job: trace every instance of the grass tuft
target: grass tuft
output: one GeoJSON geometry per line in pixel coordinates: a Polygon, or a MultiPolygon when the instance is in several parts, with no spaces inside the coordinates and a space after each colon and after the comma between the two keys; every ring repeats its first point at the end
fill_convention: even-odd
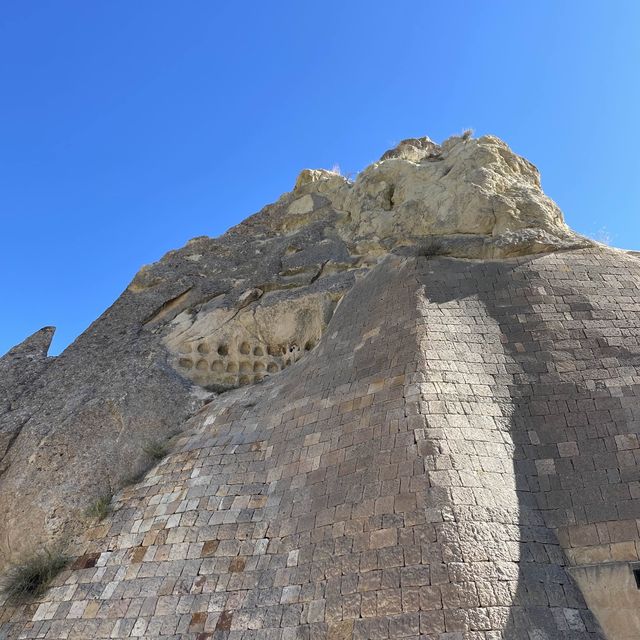
{"type": "Polygon", "coordinates": [[[137,484],[143,480],[146,474],[149,470],[150,466],[146,465],[133,471],[128,475],[123,478],[120,485],[122,488],[130,486],[137,484]]]}
{"type": "Polygon", "coordinates": [[[3,594],[10,600],[21,602],[27,601],[43,593],[47,588],[52,579],[62,571],[70,561],[70,558],[60,551],[45,549],[26,558],[21,562],[10,567],[3,579],[0,586],[3,594]]]}
{"type": "Polygon", "coordinates": [[[106,495],[99,496],[89,507],[85,512],[88,517],[94,518],[98,521],[102,521],[111,511],[111,501],[113,496],[110,494],[104,494],[106,495]]]}
{"type": "Polygon", "coordinates": [[[154,461],[158,461],[164,458],[168,453],[168,448],[166,444],[162,442],[158,441],[151,441],[146,444],[143,448],[144,453],[150,458],[154,461]]]}
{"type": "Polygon", "coordinates": [[[168,455],[169,451],[169,447],[166,441],[153,440],[148,442],[141,448],[146,455],[146,459],[141,461],[139,467],[133,470],[131,474],[123,478],[120,484],[121,488],[136,484],[143,480],[148,471],[157,463],[168,455]]]}

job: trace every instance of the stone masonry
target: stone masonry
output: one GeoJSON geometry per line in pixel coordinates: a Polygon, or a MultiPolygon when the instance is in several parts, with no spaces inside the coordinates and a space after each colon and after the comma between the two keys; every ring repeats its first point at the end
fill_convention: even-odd
{"type": "MultiPolygon", "coordinates": [[[[118,490],[109,516],[74,533],[69,545],[74,559],[45,594],[27,603],[0,601],[1,640],[143,638],[211,640],[360,640],[397,638],[432,640],[629,640],[640,637],[640,591],[633,578],[640,565],[640,266],[637,256],[599,246],[553,246],[534,251],[529,239],[513,254],[452,257],[461,240],[401,243],[375,258],[349,266],[350,281],[328,270],[305,287],[330,276],[319,299],[331,299],[330,312],[294,316],[282,336],[302,335],[299,355],[269,375],[265,364],[254,384],[235,382],[207,397],[184,424],[168,455],[137,483],[118,490]]],[[[221,322],[227,335],[243,316],[237,358],[260,362],[268,356],[262,324],[270,310],[318,308],[289,297],[250,313],[246,311],[269,287],[242,283],[251,293],[233,312],[197,306],[195,324],[179,308],[164,339],[170,363],[184,356],[184,344],[220,344],[194,326],[213,331],[221,322]]],[[[207,362],[218,362],[216,348],[206,347],[207,362]]]]}

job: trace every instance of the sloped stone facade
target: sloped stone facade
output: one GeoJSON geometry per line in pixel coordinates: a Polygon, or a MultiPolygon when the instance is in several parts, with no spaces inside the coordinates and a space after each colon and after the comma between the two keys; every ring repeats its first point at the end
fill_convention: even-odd
{"type": "Polygon", "coordinates": [[[614,251],[595,249],[496,261],[391,255],[358,282],[339,306],[318,346],[295,365],[257,386],[230,391],[191,419],[177,449],[140,483],[117,495],[114,513],[87,533],[80,556],[40,601],[15,609],[5,605],[1,633],[8,638],[417,638],[449,640],[604,638],[570,574],[580,567],[637,561],[638,472],[637,451],[640,262],[614,251]]]}
{"type": "Polygon", "coordinates": [[[0,598],[0,640],[133,638],[267,640],[356,640],[398,638],[433,640],[632,640],[640,637],[640,263],[637,255],[602,247],[570,231],[556,205],[542,193],[536,168],[494,137],[453,137],[439,146],[426,138],[406,140],[351,181],[331,171],[303,170],[293,190],[217,239],[200,237],[139,272],[122,296],[58,358],[46,357],[53,328],[46,328],[0,358],[0,512],[0,572],[28,553],[63,543],[73,560],[43,595],[23,603],[0,598]],[[85,514],[97,497],[115,492],[109,515],[99,522],[85,514]],[[149,444],[170,453],[150,469],[149,444]]]}

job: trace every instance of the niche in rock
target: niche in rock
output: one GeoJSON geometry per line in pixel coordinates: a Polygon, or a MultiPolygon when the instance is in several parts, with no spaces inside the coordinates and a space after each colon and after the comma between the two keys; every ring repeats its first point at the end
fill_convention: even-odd
{"type": "Polygon", "coordinates": [[[200,312],[194,316],[187,311],[177,317],[165,342],[171,354],[171,362],[179,372],[200,386],[219,391],[257,383],[293,365],[318,344],[335,309],[340,296],[327,292],[296,296],[265,296],[259,303],[240,310],[224,307],[200,312]]]}

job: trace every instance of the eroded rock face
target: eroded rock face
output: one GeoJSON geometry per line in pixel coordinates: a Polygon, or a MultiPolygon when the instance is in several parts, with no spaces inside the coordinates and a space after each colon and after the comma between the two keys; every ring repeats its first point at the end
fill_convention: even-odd
{"type": "MultiPolygon", "coordinates": [[[[12,414],[18,406],[21,395],[31,392],[34,384],[48,364],[47,354],[55,331],[54,327],[44,327],[12,349],[0,359],[0,460],[4,460],[8,451],[18,435],[22,426],[20,416],[12,414]]],[[[23,420],[28,419],[28,414],[23,420]]]]}
{"type": "Polygon", "coordinates": [[[488,257],[472,245],[478,237],[496,240],[492,250],[495,256],[501,253],[531,253],[568,245],[585,246],[590,243],[569,230],[558,207],[541,190],[539,173],[533,164],[513,153],[500,139],[490,136],[480,138],[452,137],[439,146],[426,138],[407,140],[383,155],[380,161],[368,167],[351,183],[330,172],[314,173],[312,179],[306,171],[299,178],[293,194],[299,196],[289,204],[288,216],[283,225],[285,229],[312,217],[314,211],[319,213],[321,201],[313,199],[315,195],[328,199],[336,210],[344,213],[336,229],[346,241],[358,245],[378,243],[386,247],[405,246],[429,236],[441,237],[462,235],[471,236],[468,247],[460,246],[459,251],[466,255],[478,250],[477,257],[488,257]],[[529,239],[534,235],[539,239],[534,244],[529,239]]]}
{"type": "Polygon", "coordinates": [[[243,302],[255,296],[256,300],[241,309],[215,308],[201,311],[194,320],[187,310],[176,317],[164,342],[173,355],[172,362],[187,377],[197,384],[212,390],[221,391],[262,381],[295,363],[319,343],[341,294],[327,291],[299,296],[268,293],[264,298],[260,289],[246,291],[243,302]]]}
{"type": "Polygon", "coordinates": [[[258,385],[312,356],[314,347],[323,340],[335,309],[357,282],[392,253],[415,257],[441,255],[468,258],[502,258],[582,247],[592,244],[568,230],[556,205],[542,193],[537,170],[496,138],[453,137],[439,146],[426,138],[406,140],[358,175],[354,183],[332,171],[304,170],[292,191],[218,238],[199,237],[140,271],[120,298],[58,358],[45,357],[51,330],[46,329],[0,360],[3,376],[0,441],[0,568],[25,553],[60,539],[81,536],[87,522],[82,513],[97,496],[118,490],[134,472],[148,464],[144,450],[150,440],[165,440],[180,431],[188,417],[232,387],[258,385]]]}

